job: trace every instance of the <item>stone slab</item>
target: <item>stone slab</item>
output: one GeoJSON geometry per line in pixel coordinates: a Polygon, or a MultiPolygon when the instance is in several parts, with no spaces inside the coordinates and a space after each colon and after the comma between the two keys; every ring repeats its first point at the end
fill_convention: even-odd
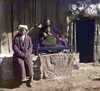
{"type": "MultiPolygon", "coordinates": [[[[74,65],[74,62],[75,64],[78,63],[79,59],[79,54],[72,53],[74,54],[68,53],[70,54],[63,53],[59,53],[57,54],[41,54],[38,56],[32,55],[33,59],[33,68],[35,73],[34,75],[34,79],[50,78],[55,77],[67,76],[70,75],[72,69],[72,65],[74,65]],[[75,63],[75,61],[76,61],[78,62],[75,63]]],[[[2,80],[6,80],[15,79],[13,73],[13,69],[12,56],[5,56],[1,58],[0,61],[0,79],[2,80]]]]}
{"type": "Polygon", "coordinates": [[[73,64],[74,65],[77,63],[78,63],[79,59],[79,54],[71,53],[61,53],[59,54],[58,52],[57,54],[53,54],[43,55],[39,55],[40,60],[41,64],[41,69],[40,67],[41,71],[41,78],[48,78],[59,77],[63,77],[71,75],[71,72],[73,68],[73,64]],[[75,62],[76,60],[77,62],[75,62]]]}

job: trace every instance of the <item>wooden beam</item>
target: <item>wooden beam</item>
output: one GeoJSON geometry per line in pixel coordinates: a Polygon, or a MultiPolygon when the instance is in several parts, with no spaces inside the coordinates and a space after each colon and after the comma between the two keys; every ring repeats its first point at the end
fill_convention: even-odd
{"type": "Polygon", "coordinates": [[[0,0],[0,54],[1,52],[1,48],[2,46],[1,47],[3,38],[3,33],[5,29],[5,0],[0,0]]]}
{"type": "Polygon", "coordinates": [[[24,5],[25,1],[26,0],[20,0],[20,1],[18,5],[18,14],[19,20],[19,24],[25,24],[25,3],[24,5]]]}
{"type": "Polygon", "coordinates": [[[13,37],[18,33],[17,28],[19,24],[19,13],[18,15],[19,11],[18,12],[19,8],[19,0],[11,0],[13,1],[13,2],[12,8],[13,7],[12,11],[13,9],[12,14],[13,12],[12,17],[13,17],[12,20],[12,24],[13,28],[12,26],[13,30],[13,37]]]}

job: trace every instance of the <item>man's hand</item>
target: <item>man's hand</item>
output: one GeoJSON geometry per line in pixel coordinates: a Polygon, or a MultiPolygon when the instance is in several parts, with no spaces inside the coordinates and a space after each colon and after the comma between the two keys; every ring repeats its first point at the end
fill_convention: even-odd
{"type": "Polygon", "coordinates": [[[47,34],[45,32],[43,33],[44,37],[47,37],[47,34]]]}
{"type": "Polygon", "coordinates": [[[24,59],[27,59],[28,55],[27,57],[27,53],[24,54],[24,59]]]}

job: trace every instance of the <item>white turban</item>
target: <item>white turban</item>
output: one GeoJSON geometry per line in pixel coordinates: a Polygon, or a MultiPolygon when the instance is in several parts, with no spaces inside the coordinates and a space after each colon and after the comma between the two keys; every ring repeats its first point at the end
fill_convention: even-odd
{"type": "Polygon", "coordinates": [[[23,28],[27,30],[28,30],[28,26],[26,25],[19,25],[18,28],[19,29],[23,28]]]}

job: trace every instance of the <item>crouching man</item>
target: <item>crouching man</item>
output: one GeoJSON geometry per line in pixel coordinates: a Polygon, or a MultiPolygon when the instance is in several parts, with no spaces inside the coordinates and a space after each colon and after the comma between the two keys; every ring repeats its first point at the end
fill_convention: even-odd
{"type": "Polygon", "coordinates": [[[23,81],[27,78],[29,78],[28,83],[29,86],[32,86],[33,76],[33,72],[32,61],[31,52],[32,54],[33,45],[31,39],[27,34],[26,36],[26,31],[28,30],[28,26],[26,25],[19,25],[18,27],[18,31],[19,31],[17,35],[16,34],[13,40],[13,45],[12,45],[14,53],[13,56],[13,66],[14,76],[18,79],[22,81],[23,81]]]}

